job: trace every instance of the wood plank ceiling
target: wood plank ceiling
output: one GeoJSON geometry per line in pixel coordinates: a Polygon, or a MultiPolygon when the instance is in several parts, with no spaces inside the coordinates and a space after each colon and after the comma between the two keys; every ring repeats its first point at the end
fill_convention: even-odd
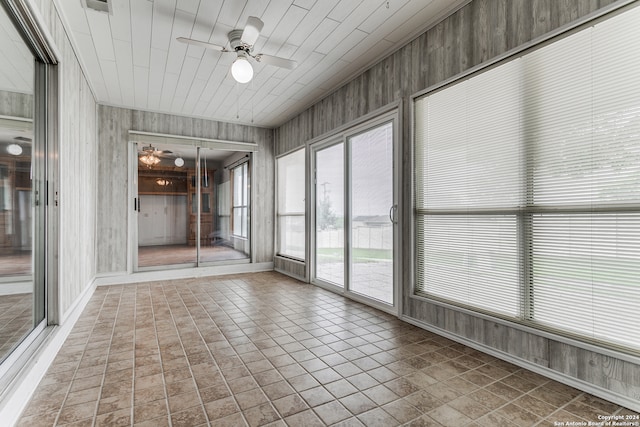
{"type": "Polygon", "coordinates": [[[54,0],[98,102],[109,105],[269,127],[278,126],[316,102],[426,29],[468,0],[169,0],[111,0],[113,13],[109,14],[83,8],[81,0],[54,0]],[[295,70],[286,70],[252,61],[255,73],[252,81],[244,85],[236,83],[230,74],[230,68],[235,56],[177,42],[176,37],[188,37],[228,46],[227,33],[236,28],[243,28],[248,16],[258,16],[265,24],[253,51],[294,59],[299,65],[295,70]]]}

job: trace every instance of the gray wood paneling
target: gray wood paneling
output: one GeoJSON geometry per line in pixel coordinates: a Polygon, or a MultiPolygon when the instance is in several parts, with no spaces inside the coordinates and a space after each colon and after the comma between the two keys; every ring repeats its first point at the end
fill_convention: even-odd
{"type": "Polygon", "coordinates": [[[33,118],[33,95],[0,90],[0,115],[25,118],[33,118]]]}
{"type": "Polygon", "coordinates": [[[304,281],[305,279],[305,272],[306,268],[305,263],[284,258],[277,256],[274,259],[274,268],[275,270],[304,281]]]}
{"type": "MultiPolygon", "coordinates": [[[[614,0],[474,0],[464,7],[328,96],[275,130],[275,154],[280,155],[378,108],[402,100],[402,129],[401,140],[403,152],[403,189],[400,206],[403,213],[403,236],[411,236],[411,143],[409,99],[411,95],[503,54],[540,36],[615,2],[614,0]]],[[[410,284],[408,276],[403,282],[404,313],[410,317],[520,358],[639,400],[640,366],[612,359],[571,346],[554,342],[540,336],[427,302],[410,298],[410,284]],[[572,358],[569,362],[561,360],[565,355],[572,358]],[[626,376],[619,375],[620,370],[629,372],[626,376]]],[[[402,271],[410,271],[410,238],[404,238],[402,271]]]]}
{"type": "Polygon", "coordinates": [[[99,273],[121,273],[127,270],[128,214],[128,150],[129,130],[202,138],[255,142],[260,146],[254,158],[256,176],[252,178],[253,193],[252,210],[253,220],[254,258],[256,262],[269,262],[273,261],[274,187],[274,175],[275,163],[273,151],[273,130],[228,123],[106,106],[99,106],[99,156],[102,160],[98,165],[100,197],[98,201],[98,264],[97,269],[99,273]]]}

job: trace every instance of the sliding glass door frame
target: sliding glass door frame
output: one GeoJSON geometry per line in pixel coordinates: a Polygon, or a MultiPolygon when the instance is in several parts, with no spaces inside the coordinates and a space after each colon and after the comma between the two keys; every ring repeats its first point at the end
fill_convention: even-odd
{"type": "MultiPolygon", "coordinates": [[[[253,153],[257,150],[257,145],[253,143],[184,137],[176,135],[157,134],[137,131],[130,131],[129,152],[129,196],[128,209],[129,213],[127,270],[129,274],[140,272],[146,272],[188,268],[209,267],[220,265],[241,264],[254,262],[255,252],[252,236],[252,225],[254,220],[251,214],[251,204],[254,196],[250,178],[254,173],[255,165],[253,153]],[[139,227],[140,221],[140,208],[139,179],[138,175],[139,165],[138,157],[140,148],[151,143],[155,146],[169,145],[191,150],[195,153],[194,175],[198,178],[194,180],[193,191],[197,196],[193,198],[195,218],[195,235],[194,258],[193,262],[148,266],[140,266],[138,246],[140,237],[139,227]],[[247,236],[249,253],[247,258],[203,261],[201,248],[203,231],[201,222],[202,214],[202,180],[203,158],[210,149],[216,152],[245,153],[242,161],[234,161],[230,164],[248,163],[249,183],[247,190],[248,198],[247,214],[249,218],[247,226],[247,236]]],[[[208,201],[212,209],[217,209],[216,195],[208,201]]],[[[211,176],[209,185],[213,185],[213,176],[211,176]]]]}
{"type": "MultiPolygon", "coordinates": [[[[310,171],[311,175],[310,184],[310,195],[309,212],[310,221],[309,244],[310,252],[309,261],[310,281],[311,283],[335,292],[343,293],[348,279],[345,268],[342,286],[330,282],[317,277],[317,272],[318,264],[317,259],[318,255],[317,246],[318,241],[316,232],[318,220],[318,214],[316,209],[318,197],[317,190],[317,153],[323,150],[342,144],[343,156],[344,160],[344,137],[340,135],[327,138],[312,145],[308,151],[311,158],[310,165],[310,171]]],[[[342,245],[343,253],[346,251],[346,238],[342,245]]],[[[347,185],[343,178],[343,186],[347,185]]],[[[343,254],[343,260],[347,259],[343,254]]]]}
{"type": "Polygon", "coordinates": [[[58,60],[56,52],[40,32],[40,20],[33,16],[32,11],[25,0],[3,0],[0,9],[6,13],[33,56],[34,66],[32,119],[19,117],[18,120],[32,123],[33,136],[31,150],[30,178],[31,182],[30,205],[32,218],[31,233],[31,281],[33,285],[32,316],[31,330],[19,339],[14,347],[4,356],[0,356],[0,401],[12,388],[16,377],[21,375],[25,366],[46,341],[53,328],[48,327],[60,324],[61,318],[58,289],[59,279],[58,253],[59,221],[59,159],[58,92],[59,78],[57,66],[58,60]]]}
{"type": "Polygon", "coordinates": [[[345,128],[337,133],[310,143],[308,152],[310,168],[310,177],[308,210],[310,214],[309,241],[309,276],[310,283],[340,294],[392,314],[399,315],[401,311],[401,288],[400,277],[401,253],[400,234],[402,217],[399,208],[401,169],[399,134],[399,109],[395,108],[390,111],[345,128]],[[352,228],[353,217],[352,160],[350,139],[388,123],[392,123],[393,151],[392,167],[393,183],[393,203],[389,210],[389,215],[392,223],[393,247],[393,304],[389,304],[353,291],[352,286],[353,273],[352,268],[353,255],[352,228]],[[319,151],[341,144],[343,149],[344,193],[344,282],[342,287],[317,277],[317,257],[318,253],[316,232],[318,216],[316,210],[318,197],[317,184],[317,155],[319,151]]]}

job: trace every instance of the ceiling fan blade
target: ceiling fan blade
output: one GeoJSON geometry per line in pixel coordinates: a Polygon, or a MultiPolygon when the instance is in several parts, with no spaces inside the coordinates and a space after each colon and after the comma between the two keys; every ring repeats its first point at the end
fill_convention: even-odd
{"type": "Polygon", "coordinates": [[[263,54],[256,54],[255,59],[259,62],[265,63],[266,64],[288,69],[293,69],[297,67],[297,62],[292,60],[287,59],[275,56],[263,54]]]}
{"type": "Polygon", "coordinates": [[[228,52],[228,51],[225,47],[206,42],[188,38],[182,37],[178,37],[176,40],[183,43],[189,44],[206,48],[220,51],[224,52],[228,52]]]}
{"type": "Polygon", "coordinates": [[[250,46],[254,45],[258,39],[260,32],[265,24],[258,18],[253,16],[249,16],[245,27],[240,40],[250,46]]]}

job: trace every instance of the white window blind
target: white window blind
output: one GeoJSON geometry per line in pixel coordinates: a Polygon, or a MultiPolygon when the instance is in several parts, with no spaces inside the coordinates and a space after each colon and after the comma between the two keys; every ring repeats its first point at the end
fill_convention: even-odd
{"type": "Polygon", "coordinates": [[[420,100],[416,104],[417,141],[416,157],[417,163],[416,178],[418,281],[418,289],[434,296],[511,316],[519,315],[519,259],[517,214],[522,203],[521,166],[522,152],[517,142],[519,131],[519,99],[518,62],[512,62],[489,73],[485,73],[420,100]]]}
{"type": "Polygon", "coordinates": [[[416,100],[415,171],[416,256],[416,292],[517,319],[523,322],[627,347],[640,348],[640,144],[640,8],[636,7],[504,64],[416,100]]]}
{"type": "Polygon", "coordinates": [[[301,149],[277,159],[277,198],[278,234],[278,254],[299,259],[305,259],[305,150],[301,149]]]}

